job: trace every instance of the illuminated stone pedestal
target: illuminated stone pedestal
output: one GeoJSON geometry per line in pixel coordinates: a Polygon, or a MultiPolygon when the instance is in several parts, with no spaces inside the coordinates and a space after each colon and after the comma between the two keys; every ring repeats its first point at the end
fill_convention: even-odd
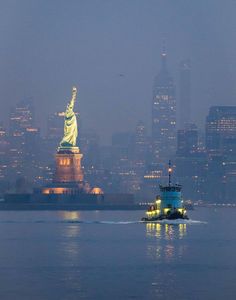
{"type": "Polygon", "coordinates": [[[54,179],[54,183],[72,183],[79,184],[83,183],[84,175],[83,177],[83,172],[81,166],[81,160],[83,156],[80,152],[78,147],[72,147],[70,148],[59,148],[56,155],[56,167],[54,179]]]}

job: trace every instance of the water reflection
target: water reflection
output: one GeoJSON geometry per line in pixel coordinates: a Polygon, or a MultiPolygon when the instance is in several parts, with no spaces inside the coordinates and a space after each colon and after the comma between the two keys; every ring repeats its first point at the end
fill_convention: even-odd
{"type": "MultiPolygon", "coordinates": [[[[63,266],[62,277],[61,279],[64,286],[70,291],[74,293],[77,292],[81,293],[82,288],[81,285],[81,274],[80,270],[81,258],[81,251],[79,242],[81,234],[81,228],[79,223],[63,222],[61,226],[61,232],[62,240],[60,244],[60,248],[59,250],[62,263],[63,266]]],[[[64,211],[59,213],[60,217],[63,221],[77,221],[80,217],[80,213],[75,211],[64,211]]]]}
{"type": "Polygon", "coordinates": [[[154,261],[158,262],[169,262],[181,258],[185,253],[185,244],[179,241],[186,237],[187,231],[187,224],[179,224],[175,225],[155,223],[146,223],[147,246],[147,256],[154,261]]]}
{"type": "MultiPolygon", "coordinates": [[[[61,245],[60,251],[64,257],[63,259],[67,262],[73,264],[77,263],[79,256],[79,243],[78,243],[80,235],[81,235],[80,230],[80,224],[78,223],[63,222],[61,228],[61,235],[63,238],[61,245]]],[[[80,212],[76,211],[60,211],[58,213],[60,217],[63,221],[78,221],[80,217],[80,212]]]]}
{"type": "Polygon", "coordinates": [[[147,236],[154,236],[158,238],[161,238],[161,224],[157,223],[148,223],[147,222],[146,227],[147,236]]]}
{"type": "MultiPolygon", "coordinates": [[[[65,226],[63,232],[62,232],[64,237],[69,238],[75,238],[79,236],[80,234],[80,228],[79,224],[75,223],[75,224],[72,223],[71,225],[69,222],[68,226],[65,226]]],[[[62,211],[58,212],[60,219],[63,219],[63,221],[71,221],[71,222],[75,221],[79,221],[80,217],[80,212],[76,211],[62,211]]]]}
{"type": "Polygon", "coordinates": [[[179,238],[181,239],[185,236],[187,232],[186,233],[187,227],[187,225],[185,224],[179,224],[179,238]]]}
{"type": "Polygon", "coordinates": [[[63,220],[73,221],[76,221],[80,219],[80,212],[78,211],[61,211],[60,210],[59,215],[63,220]]]}
{"type": "Polygon", "coordinates": [[[147,223],[146,226],[146,233],[148,237],[155,237],[159,239],[163,239],[163,238],[167,240],[178,239],[182,239],[187,233],[187,225],[185,224],[170,225],[170,224],[150,223],[147,223]]]}
{"type": "Polygon", "coordinates": [[[171,225],[165,224],[165,239],[170,240],[174,238],[175,233],[173,229],[173,226],[171,225]]]}

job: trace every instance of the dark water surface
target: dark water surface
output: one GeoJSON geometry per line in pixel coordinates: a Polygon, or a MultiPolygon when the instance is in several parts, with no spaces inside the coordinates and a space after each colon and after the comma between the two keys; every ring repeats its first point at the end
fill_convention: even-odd
{"type": "Polygon", "coordinates": [[[204,222],[189,222],[185,224],[143,224],[137,222],[144,213],[139,211],[85,212],[4,212],[0,212],[0,299],[150,299],[236,299],[236,209],[225,208],[215,209],[200,208],[188,213],[192,219],[204,222]]]}

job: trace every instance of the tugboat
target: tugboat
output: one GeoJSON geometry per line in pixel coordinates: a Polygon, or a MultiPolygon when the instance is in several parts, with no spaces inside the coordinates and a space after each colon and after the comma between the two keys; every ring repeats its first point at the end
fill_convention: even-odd
{"type": "Polygon", "coordinates": [[[168,172],[169,180],[168,185],[159,185],[160,189],[161,195],[156,197],[155,202],[150,206],[146,212],[146,216],[141,219],[142,221],[147,222],[157,221],[167,219],[167,220],[184,219],[189,219],[186,213],[186,208],[184,207],[181,192],[182,186],[178,184],[171,184],[171,176],[172,170],[171,163],[169,160],[169,165],[168,172]]]}

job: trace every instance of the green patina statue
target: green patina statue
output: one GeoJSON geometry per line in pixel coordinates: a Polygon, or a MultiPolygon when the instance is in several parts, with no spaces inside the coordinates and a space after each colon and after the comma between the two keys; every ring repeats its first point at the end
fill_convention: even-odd
{"type": "Polygon", "coordinates": [[[76,87],[73,87],[72,90],[72,97],[70,102],[68,103],[67,108],[65,113],[64,132],[64,136],[60,143],[60,147],[63,148],[67,148],[76,147],[76,140],[78,135],[77,122],[76,116],[73,110],[77,94],[77,90],[76,87]]]}

